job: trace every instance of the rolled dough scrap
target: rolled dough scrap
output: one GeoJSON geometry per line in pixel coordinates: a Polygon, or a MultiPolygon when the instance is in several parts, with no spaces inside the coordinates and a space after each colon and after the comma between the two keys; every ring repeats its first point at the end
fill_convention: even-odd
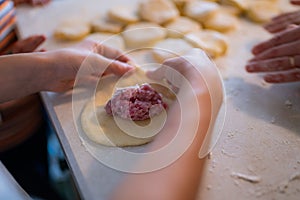
{"type": "Polygon", "coordinates": [[[237,27],[238,21],[238,19],[233,15],[226,12],[220,10],[214,15],[205,21],[204,24],[205,28],[215,30],[221,32],[227,32],[233,30],[237,27]]]}
{"type": "Polygon", "coordinates": [[[184,14],[189,17],[194,19],[202,23],[211,17],[217,12],[220,7],[219,4],[213,2],[199,1],[192,1],[188,3],[187,3],[184,9],[184,14]]]}
{"type": "Polygon", "coordinates": [[[190,33],[185,36],[185,39],[193,45],[194,47],[202,49],[213,58],[221,56],[225,54],[227,50],[228,46],[227,40],[226,36],[218,32],[210,30],[204,30],[202,31],[194,32],[190,33]]]}
{"type": "Polygon", "coordinates": [[[159,24],[163,24],[173,20],[179,16],[179,12],[176,7],[171,1],[167,0],[148,0],[146,1],[141,3],[139,12],[142,19],[155,23],[159,24]]]}
{"type": "Polygon", "coordinates": [[[136,7],[131,6],[115,6],[117,7],[112,7],[108,12],[108,17],[114,21],[124,24],[135,23],[139,21],[139,18],[138,13],[136,7]]]}
{"type": "Polygon", "coordinates": [[[95,32],[103,32],[114,33],[118,33],[122,31],[123,25],[120,24],[104,18],[102,17],[100,18],[96,18],[93,20],[91,22],[92,31],[95,32]]]}
{"type": "Polygon", "coordinates": [[[259,1],[254,1],[250,3],[246,12],[248,18],[255,22],[259,23],[263,23],[267,22],[273,17],[279,14],[280,12],[280,10],[277,4],[271,1],[263,0],[259,1]]]}
{"type": "Polygon", "coordinates": [[[59,39],[66,40],[79,40],[83,38],[90,33],[90,27],[89,23],[85,22],[78,21],[74,20],[76,21],[65,21],[58,25],[54,31],[54,36],[59,39]]]}
{"type": "Polygon", "coordinates": [[[190,32],[197,31],[201,29],[201,25],[197,22],[189,18],[185,17],[180,17],[169,23],[165,26],[168,30],[168,37],[175,38],[180,38],[184,36],[184,34],[186,34],[190,32]]]}
{"type": "Polygon", "coordinates": [[[125,46],[123,38],[119,35],[112,34],[108,33],[93,33],[86,37],[88,39],[93,40],[99,43],[103,43],[103,44],[113,48],[121,50],[125,50],[125,46]]]}
{"type": "Polygon", "coordinates": [[[164,61],[165,60],[173,57],[182,55],[193,48],[193,46],[189,44],[189,43],[182,39],[174,39],[171,38],[167,39],[157,43],[154,47],[152,54],[155,60],[160,63],[163,63],[164,61]]]}
{"type": "Polygon", "coordinates": [[[156,24],[148,22],[141,22],[139,23],[133,24],[126,27],[125,31],[122,33],[127,48],[143,48],[152,47],[154,46],[156,42],[163,40],[166,36],[167,35],[167,31],[162,27],[156,24]]]}
{"type": "MultiPolygon", "coordinates": [[[[166,117],[166,113],[164,112],[148,120],[134,122],[116,117],[115,119],[107,114],[104,108],[105,103],[109,100],[114,92],[115,88],[126,87],[147,82],[151,82],[142,70],[137,69],[135,73],[125,77],[120,81],[114,76],[109,76],[100,80],[97,90],[95,101],[89,101],[84,108],[81,114],[81,125],[84,132],[88,137],[88,138],[97,143],[107,146],[117,146],[122,147],[129,146],[133,146],[145,144],[153,140],[155,134],[163,127],[166,117]],[[130,134],[125,134],[127,133],[123,130],[130,131],[130,134]],[[119,127],[121,124],[122,130],[119,127]],[[117,120],[118,124],[115,124],[117,120]]],[[[162,98],[169,104],[173,101],[164,97],[162,98]]],[[[158,92],[163,93],[163,89],[158,92]]]]}

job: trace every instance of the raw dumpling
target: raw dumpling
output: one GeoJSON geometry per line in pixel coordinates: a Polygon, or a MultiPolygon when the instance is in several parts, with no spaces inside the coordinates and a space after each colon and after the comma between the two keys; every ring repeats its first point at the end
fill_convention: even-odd
{"type": "Polygon", "coordinates": [[[218,11],[217,13],[205,21],[204,24],[205,28],[215,30],[221,32],[226,32],[232,30],[233,30],[237,27],[238,21],[238,20],[235,16],[224,11],[218,11]]]}
{"type": "Polygon", "coordinates": [[[271,1],[266,0],[262,0],[260,1],[254,1],[250,3],[249,2],[249,6],[246,12],[247,13],[247,17],[253,21],[259,23],[264,23],[268,22],[271,18],[279,14],[280,12],[279,8],[277,4],[271,1]]]}
{"type": "Polygon", "coordinates": [[[102,18],[97,18],[93,20],[92,19],[91,25],[93,33],[94,32],[103,32],[114,33],[118,33],[122,31],[122,27],[124,27],[119,23],[117,23],[107,19],[100,17],[102,18]]]}

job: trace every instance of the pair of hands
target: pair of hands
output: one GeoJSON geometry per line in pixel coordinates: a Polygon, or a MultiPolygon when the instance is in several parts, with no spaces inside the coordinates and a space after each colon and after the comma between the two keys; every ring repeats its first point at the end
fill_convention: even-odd
{"type": "MultiPolygon", "coordinates": [[[[264,28],[271,33],[274,33],[274,36],[270,39],[255,46],[252,50],[254,57],[250,60],[248,62],[245,69],[249,72],[271,72],[263,77],[265,81],[271,83],[280,83],[289,82],[300,81],[300,25],[300,11],[296,11],[294,12],[286,13],[278,16],[272,19],[272,21],[265,25],[264,28]]],[[[290,2],[296,5],[300,5],[300,0],[291,0],[290,2]]]]}

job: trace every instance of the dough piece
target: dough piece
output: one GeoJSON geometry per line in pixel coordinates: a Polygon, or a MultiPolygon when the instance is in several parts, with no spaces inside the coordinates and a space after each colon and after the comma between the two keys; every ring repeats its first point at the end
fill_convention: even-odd
{"type": "Polygon", "coordinates": [[[140,6],[140,15],[142,19],[159,24],[163,24],[173,20],[179,16],[179,12],[176,7],[171,1],[167,0],[148,0],[146,1],[141,3],[140,6]]]}
{"type": "Polygon", "coordinates": [[[139,19],[138,15],[137,10],[135,7],[117,6],[112,8],[108,11],[108,17],[114,21],[121,23],[126,25],[130,23],[135,23],[139,21],[139,19]]]}
{"type": "Polygon", "coordinates": [[[54,36],[59,39],[66,40],[79,40],[83,38],[90,33],[90,27],[89,23],[85,22],[78,21],[74,20],[71,21],[65,21],[58,25],[56,29],[54,31],[54,36]]]}
{"type": "Polygon", "coordinates": [[[186,4],[187,3],[195,0],[172,0],[174,4],[175,4],[177,8],[180,12],[181,13],[183,13],[184,8],[186,4]]]}
{"type": "MultiPolygon", "coordinates": [[[[248,0],[221,0],[221,4],[234,7],[241,11],[242,12],[246,10],[248,6],[248,0]]],[[[254,0],[250,0],[252,1],[254,0]]]]}
{"type": "Polygon", "coordinates": [[[166,27],[168,32],[168,36],[174,38],[180,38],[184,36],[186,34],[190,32],[197,31],[201,29],[201,25],[197,22],[189,18],[185,17],[180,17],[175,20],[167,24],[166,27]]]}
{"type": "Polygon", "coordinates": [[[210,30],[203,30],[205,31],[200,31],[187,34],[185,37],[186,40],[191,43],[194,47],[202,49],[213,58],[221,56],[225,54],[228,48],[228,45],[226,36],[218,32],[210,30]]]}
{"type": "Polygon", "coordinates": [[[189,17],[194,19],[202,23],[211,17],[219,10],[220,6],[216,3],[212,2],[200,1],[193,1],[188,3],[187,3],[184,9],[184,14],[189,17]]]}
{"type": "Polygon", "coordinates": [[[94,32],[101,32],[116,33],[120,33],[122,31],[123,25],[120,24],[104,18],[102,16],[101,18],[97,18],[93,20],[92,19],[91,25],[93,33],[94,32]]]}
{"type": "Polygon", "coordinates": [[[220,11],[218,12],[210,18],[205,21],[204,24],[205,28],[215,30],[221,32],[227,32],[236,28],[238,23],[238,19],[233,15],[225,12],[224,11],[220,11]]]}
{"type": "Polygon", "coordinates": [[[157,62],[162,63],[167,59],[181,55],[182,55],[193,48],[194,47],[184,40],[180,39],[174,39],[171,38],[167,39],[157,43],[154,47],[152,54],[154,58],[157,62]]]}
{"type": "MultiPolygon", "coordinates": [[[[88,137],[88,138],[97,143],[107,146],[116,146],[120,147],[141,145],[150,142],[163,126],[166,119],[166,111],[150,119],[142,121],[133,122],[129,120],[125,120],[121,118],[115,117],[115,119],[107,114],[104,108],[105,103],[110,99],[114,91],[115,87],[126,87],[147,82],[151,82],[142,70],[137,69],[134,74],[127,76],[120,81],[114,76],[109,76],[100,80],[97,90],[95,102],[91,101],[87,103],[81,114],[81,125],[84,132],[88,137]],[[122,130],[118,128],[122,126],[122,130]]],[[[172,100],[163,97],[165,102],[169,105],[172,103],[172,100]]],[[[163,90],[158,91],[163,94],[163,90]]]]}
{"type": "Polygon", "coordinates": [[[99,43],[103,43],[103,44],[113,48],[121,50],[125,50],[125,46],[123,38],[119,35],[112,34],[108,33],[93,33],[86,37],[88,39],[93,40],[99,43]]]}
{"type": "Polygon", "coordinates": [[[277,4],[270,1],[264,0],[260,0],[262,1],[254,1],[250,3],[249,2],[249,6],[246,12],[247,13],[247,17],[253,21],[259,23],[264,23],[268,22],[271,18],[279,14],[280,12],[279,8],[277,4]]]}
{"type": "Polygon", "coordinates": [[[154,46],[156,42],[163,40],[166,36],[167,33],[165,29],[160,26],[153,23],[147,22],[142,22],[140,23],[134,24],[127,26],[125,30],[122,34],[127,48],[142,48],[153,47],[153,44],[154,46]]]}

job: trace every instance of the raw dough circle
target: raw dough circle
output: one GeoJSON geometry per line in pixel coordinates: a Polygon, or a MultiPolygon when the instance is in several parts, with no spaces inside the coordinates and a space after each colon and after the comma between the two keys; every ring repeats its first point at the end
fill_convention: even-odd
{"type": "Polygon", "coordinates": [[[139,21],[139,19],[136,8],[135,7],[119,6],[115,6],[117,7],[112,7],[108,12],[108,17],[113,20],[120,23],[124,24],[135,23],[139,21]]]}
{"type": "Polygon", "coordinates": [[[95,32],[103,32],[114,33],[118,33],[122,31],[123,26],[119,23],[114,22],[107,19],[100,17],[102,18],[95,18],[91,23],[92,31],[95,32]]]}
{"type": "Polygon", "coordinates": [[[187,3],[184,9],[184,14],[189,17],[194,19],[202,23],[206,20],[213,16],[218,10],[220,8],[219,4],[213,2],[199,1],[192,1],[188,3],[187,3]]]}
{"type": "Polygon", "coordinates": [[[168,39],[167,39],[157,43],[154,47],[153,51],[152,52],[154,58],[157,62],[162,63],[167,59],[178,56],[178,55],[182,55],[193,48],[193,46],[189,44],[189,43],[182,39],[174,39],[170,38],[168,39]]]}
{"type": "Polygon", "coordinates": [[[190,33],[185,36],[185,39],[193,45],[194,47],[202,49],[208,54],[212,57],[216,57],[224,55],[226,53],[228,46],[227,38],[222,34],[216,31],[208,30],[204,30],[202,31],[194,32],[190,33]]]}
{"type": "Polygon", "coordinates": [[[138,23],[127,26],[127,27],[123,33],[123,37],[127,48],[144,48],[153,47],[153,45],[159,41],[163,40],[166,36],[167,34],[165,29],[158,25],[153,23],[147,22],[140,22],[142,23],[138,23]]]}
{"type": "Polygon", "coordinates": [[[54,31],[54,36],[59,39],[66,40],[79,40],[83,38],[89,34],[90,32],[90,27],[89,23],[85,22],[75,21],[66,21],[59,24],[59,25],[54,31]]]}
{"type": "MultiPolygon", "coordinates": [[[[117,146],[121,147],[130,146],[135,146],[145,144],[153,140],[154,136],[163,128],[166,117],[166,112],[163,112],[151,119],[135,122],[116,117],[109,116],[104,109],[105,104],[111,97],[115,89],[115,88],[126,87],[147,82],[151,84],[151,82],[156,82],[149,79],[142,70],[137,69],[135,73],[123,77],[119,80],[116,76],[109,76],[101,79],[98,86],[95,101],[89,101],[84,108],[81,114],[81,126],[84,132],[89,139],[99,144],[107,146],[117,146]]],[[[159,90],[157,91],[163,94],[163,100],[170,106],[172,100],[167,98],[170,94],[164,94],[164,90],[159,90]]]]}
{"type": "Polygon", "coordinates": [[[173,20],[179,16],[179,13],[175,5],[171,1],[167,0],[148,0],[146,1],[141,3],[140,6],[140,14],[141,18],[147,21],[148,21],[159,24],[163,24],[173,20]]]}
{"type": "Polygon", "coordinates": [[[259,23],[265,23],[269,21],[270,21],[271,18],[279,14],[280,12],[280,11],[277,4],[273,3],[272,1],[262,0],[260,1],[255,1],[250,3],[248,8],[246,12],[247,12],[247,17],[253,21],[259,23]]]}
{"type": "Polygon", "coordinates": [[[220,12],[216,12],[216,14],[211,17],[204,22],[204,24],[205,28],[215,30],[221,32],[227,32],[233,30],[237,27],[238,21],[236,17],[235,16],[224,11],[220,12]]]}
{"type": "Polygon", "coordinates": [[[184,36],[184,34],[186,34],[190,32],[197,31],[201,29],[201,25],[197,22],[189,18],[185,17],[180,17],[175,20],[169,23],[165,26],[168,30],[168,36],[174,38],[180,38],[184,36]]]}

